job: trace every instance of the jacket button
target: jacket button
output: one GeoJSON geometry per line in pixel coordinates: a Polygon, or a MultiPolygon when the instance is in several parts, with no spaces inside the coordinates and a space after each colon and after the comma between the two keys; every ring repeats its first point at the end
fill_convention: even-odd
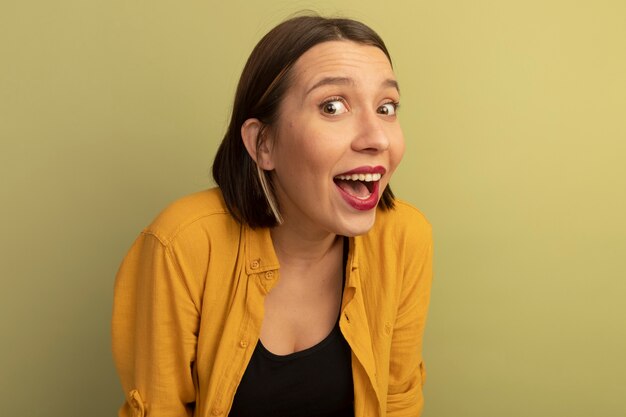
{"type": "Polygon", "coordinates": [[[214,416],[218,416],[222,414],[223,412],[222,410],[218,408],[214,408],[213,410],[212,408],[211,414],[214,416]]]}
{"type": "Polygon", "coordinates": [[[248,346],[248,342],[245,340],[241,340],[240,343],[239,342],[241,348],[246,348],[248,346]]]}
{"type": "Polygon", "coordinates": [[[268,271],[265,273],[265,277],[268,281],[269,280],[273,279],[274,275],[274,272],[272,271],[268,271]]]}
{"type": "Polygon", "coordinates": [[[253,260],[250,265],[251,268],[254,269],[258,269],[260,265],[260,264],[259,260],[253,260]]]}
{"type": "Polygon", "coordinates": [[[386,322],[384,326],[384,330],[387,335],[391,334],[392,326],[390,322],[386,322]]]}

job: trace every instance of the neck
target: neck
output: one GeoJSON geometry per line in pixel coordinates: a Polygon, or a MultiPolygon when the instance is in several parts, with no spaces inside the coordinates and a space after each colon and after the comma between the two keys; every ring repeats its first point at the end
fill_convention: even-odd
{"type": "Polygon", "coordinates": [[[306,267],[322,260],[336,247],[337,243],[343,241],[336,235],[329,232],[322,232],[318,231],[314,233],[309,232],[286,221],[286,222],[270,231],[276,253],[281,265],[299,266],[306,267]]]}

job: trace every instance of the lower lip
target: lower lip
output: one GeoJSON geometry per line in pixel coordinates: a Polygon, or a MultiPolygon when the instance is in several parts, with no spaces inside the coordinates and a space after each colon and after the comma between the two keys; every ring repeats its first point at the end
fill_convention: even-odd
{"type": "Polygon", "coordinates": [[[366,199],[360,199],[349,194],[342,189],[337,185],[336,186],[344,200],[352,207],[357,210],[364,211],[370,210],[376,207],[378,202],[379,190],[379,181],[373,182],[373,187],[371,195],[366,199]]]}

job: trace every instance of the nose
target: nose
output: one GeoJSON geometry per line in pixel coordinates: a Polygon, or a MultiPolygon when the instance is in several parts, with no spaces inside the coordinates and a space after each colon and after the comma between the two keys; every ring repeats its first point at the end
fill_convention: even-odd
{"type": "Polygon", "coordinates": [[[390,126],[384,126],[390,123],[381,119],[381,115],[373,111],[368,111],[362,113],[356,120],[357,125],[356,129],[357,135],[353,141],[352,146],[355,151],[363,152],[376,153],[382,152],[388,149],[390,144],[389,130],[390,126]]]}

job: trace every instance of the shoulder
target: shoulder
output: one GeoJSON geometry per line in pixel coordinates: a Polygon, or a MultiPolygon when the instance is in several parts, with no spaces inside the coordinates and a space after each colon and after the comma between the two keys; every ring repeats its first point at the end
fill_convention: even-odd
{"type": "Polygon", "coordinates": [[[358,237],[360,251],[359,260],[366,263],[379,262],[385,264],[388,270],[391,264],[397,263],[401,265],[413,262],[421,262],[427,257],[432,245],[432,228],[430,223],[422,212],[407,202],[396,199],[394,208],[385,211],[378,209],[375,223],[368,233],[358,237]]]}
{"type": "Polygon", "coordinates": [[[153,235],[164,245],[168,245],[182,233],[205,233],[212,228],[216,233],[221,228],[238,229],[238,225],[228,211],[219,188],[213,188],[186,196],[175,201],[165,208],[152,222],[149,226],[144,229],[142,233],[153,235]]]}
{"type": "Polygon", "coordinates": [[[431,224],[423,213],[418,209],[409,203],[399,199],[395,199],[395,208],[384,211],[378,209],[376,221],[372,229],[368,234],[375,238],[392,239],[395,241],[409,241],[414,245],[424,246],[429,244],[432,239],[432,228],[431,224]]]}

